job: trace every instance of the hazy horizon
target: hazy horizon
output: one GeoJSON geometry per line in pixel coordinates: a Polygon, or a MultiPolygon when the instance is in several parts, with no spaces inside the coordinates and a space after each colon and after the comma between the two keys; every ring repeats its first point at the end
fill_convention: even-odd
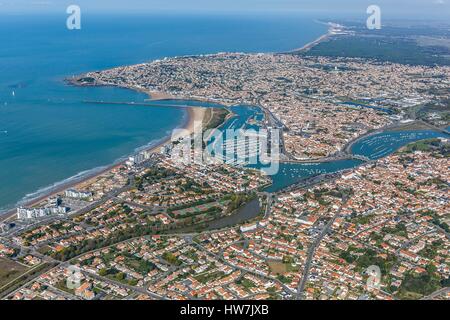
{"type": "Polygon", "coordinates": [[[115,0],[0,0],[0,14],[26,14],[65,13],[65,9],[70,5],[75,4],[80,6],[84,12],[89,14],[98,13],[159,13],[163,12],[184,13],[277,13],[283,12],[298,13],[313,13],[317,14],[343,16],[347,15],[364,19],[366,15],[366,8],[373,4],[380,6],[383,15],[387,18],[393,19],[397,18],[408,19],[445,19],[449,16],[450,8],[450,0],[345,0],[340,1],[330,0],[311,1],[299,0],[230,0],[226,1],[206,0],[127,0],[126,2],[115,0]]]}

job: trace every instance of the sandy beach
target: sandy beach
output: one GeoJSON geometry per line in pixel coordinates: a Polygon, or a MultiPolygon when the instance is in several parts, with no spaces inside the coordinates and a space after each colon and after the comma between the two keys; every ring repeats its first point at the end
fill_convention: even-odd
{"type": "Polygon", "coordinates": [[[317,21],[318,23],[325,24],[328,26],[328,30],[326,34],[320,36],[320,37],[309,43],[300,48],[299,48],[289,51],[290,53],[294,53],[305,52],[309,50],[322,42],[326,40],[330,37],[335,34],[335,29],[338,25],[331,23],[326,23],[317,21]]]}
{"type": "Polygon", "coordinates": [[[309,43],[301,48],[293,50],[293,52],[300,52],[307,51],[309,50],[323,41],[325,41],[329,36],[330,38],[331,34],[329,31],[327,34],[321,36],[312,42],[309,43]]]}
{"type": "MultiPolygon", "coordinates": [[[[187,111],[187,115],[185,123],[176,129],[184,130],[180,134],[173,136],[167,136],[155,145],[152,146],[145,150],[154,153],[159,153],[163,145],[171,141],[172,137],[176,139],[193,133],[197,126],[201,125],[206,113],[206,108],[200,107],[186,107],[187,111]]],[[[82,188],[88,182],[109,171],[124,165],[125,160],[111,165],[100,171],[84,177],[80,180],[66,183],[59,186],[45,194],[22,204],[23,206],[30,207],[35,206],[50,197],[55,196],[70,188],[82,188]]],[[[0,222],[6,222],[12,220],[16,214],[16,208],[6,211],[6,212],[0,216],[0,222]]],[[[173,97],[167,94],[152,92],[150,95],[150,100],[155,101],[163,99],[172,99],[173,97]]]]}

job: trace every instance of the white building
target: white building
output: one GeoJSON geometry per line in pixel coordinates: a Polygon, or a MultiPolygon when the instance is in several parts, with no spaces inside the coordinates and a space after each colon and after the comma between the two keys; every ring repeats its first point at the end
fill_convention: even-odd
{"type": "Polygon", "coordinates": [[[55,207],[33,208],[27,208],[21,207],[17,208],[17,218],[21,220],[33,219],[52,215],[63,215],[68,213],[69,209],[70,208],[66,207],[62,207],[58,206],[59,207],[55,207]]]}
{"type": "Polygon", "coordinates": [[[91,198],[93,195],[93,193],[89,191],[79,191],[72,189],[70,189],[65,191],[65,196],[68,198],[80,199],[91,198]]]}
{"type": "Polygon", "coordinates": [[[141,164],[142,163],[150,159],[152,154],[148,151],[143,151],[131,156],[130,156],[126,162],[126,165],[130,167],[141,164]]]}

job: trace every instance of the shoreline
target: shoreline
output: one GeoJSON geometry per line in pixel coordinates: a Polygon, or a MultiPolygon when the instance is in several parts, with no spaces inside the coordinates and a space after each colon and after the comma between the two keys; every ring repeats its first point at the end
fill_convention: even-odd
{"type": "MultiPolygon", "coordinates": [[[[37,205],[48,198],[56,195],[70,188],[74,188],[100,176],[105,173],[125,165],[126,159],[119,159],[111,164],[106,165],[100,170],[92,173],[78,179],[80,180],[63,182],[64,180],[57,182],[54,184],[62,183],[53,188],[49,186],[50,190],[32,199],[23,202],[15,204],[14,208],[6,209],[0,216],[0,223],[5,223],[15,216],[17,212],[18,204],[25,207],[32,207],[37,205]]],[[[206,109],[201,107],[189,106],[185,107],[186,111],[185,121],[172,130],[186,130],[186,134],[191,134],[194,132],[196,123],[204,118],[206,109]]],[[[146,151],[153,153],[158,153],[164,145],[171,141],[172,135],[164,136],[164,137],[150,146],[146,147],[144,146],[136,148],[135,150],[146,151]]],[[[143,90],[138,90],[138,88],[125,88],[128,89],[143,92],[149,95],[149,100],[154,101],[166,99],[171,99],[178,100],[178,99],[168,94],[161,92],[147,92],[143,90]]],[[[91,169],[87,169],[86,171],[95,170],[95,168],[91,169]]],[[[134,153],[125,156],[126,158],[134,153]]],[[[179,134],[176,138],[180,138],[179,134]]]]}
{"type": "MultiPolygon", "coordinates": [[[[54,186],[47,186],[42,189],[50,188],[48,192],[43,191],[41,195],[37,195],[34,199],[26,200],[26,196],[23,198],[10,209],[6,208],[0,214],[0,223],[9,220],[16,212],[18,206],[21,205],[30,207],[38,204],[47,198],[55,195],[69,188],[73,188],[99,176],[124,164],[126,160],[118,159],[111,164],[106,165],[98,171],[85,174],[87,175],[73,181],[68,181],[64,184],[64,180],[56,182],[54,186]]],[[[172,100],[196,100],[200,102],[210,102],[219,103],[225,107],[229,107],[233,104],[222,101],[214,101],[201,97],[184,97],[174,96],[165,92],[153,91],[137,86],[123,87],[109,84],[97,83],[85,83],[81,84],[75,81],[75,77],[63,79],[67,84],[75,86],[110,86],[114,86],[143,93],[149,96],[145,101],[172,100]]],[[[187,112],[187,118],[183,124],[174,128],[187,130],[188,132],[193,133],[196,120],[202,122],[205,115],[205,111],[201,111],[203,119],[196,115],[201,112],[195,110],[204,109],[203,107],[186,106],[187,112]]],[[[287,53],[300,52],[309,49],[333,35],[336,28],[342,28],[342,26],[332,22],[327,22],[316,20],[316,23],[322,24],[328,26],[328,32],[322,35],[318,38],[299,49],[293,49],[287,53]]],[[[153,153],[159,151],[163,145],[171,140],[171,136],[165,136],[153,145],[148,147],[144,146],[134,149],[142,151],[145,150],[153,153]]],[[[88,172],[96,168],[85,170],[88,172]]],[[[124,156],[126,158],[134,153],[124,156]]],[[[77,176],[69,177],[68,180],[77,176]]],[[[36,193],[40,192],[37,189],[36,193]]]]}
{"type": "MultiPolygon", "coordinates": [[[[15,204],[13,208],[9,209],[5,208],[0,215],[0,223],[10,220],[14,216],[19,205],[29,207],[36,206],[44,200],[48,198],[56,195],[70,188],[75,188],[107,172],[124,165],[126,160],[121,158],[116,160],[111,164],[100,167],[98,171],[90,172],[98,168],[88,169],[86,175],[74,180],[65,182],[65,180],[56,182],[54,186],[44,187],[44,190],[48,188],[48,191],[44,191],[39,195],[32,199],[24,201],[25,197],[19,202],[15,204]]],[[[144,101],[183,100],[187,100],[203,102],[213,102],[228,107],[234,104],[221,101],[213,101],[209,99],[200,97],[187,97],[175,96],[164,92],[148,90],[139,86],[132,86],[124,87],[117,85],[99,83],[87,84],[86,83],[80,84],[73,79],[66,78],[65,82],[70,85],[83,87],[90,86],[95,87],[99,86],[116,87],[139,92],[146,94],[149,97],[144,101]]],[[[175,127],[174,130],[178,129],[185,130],[185,134],[192,134],[195,130],[195,125],[197,121],[202,123],[206,115],[207,108],[199,106],[185,106],[186,112],[186,119],[182,124],[175,127]]],[[[318,23],[328,26],[328,32],[322,35],[318,38],[298,49],[293,49],[288,53],[302,52],[306,51],[332,36],[336,35],[343,26],[332,22],[315,21],[318,23]]],[[[147,145],[136,148],[134,152],[124,156],[125,158],[139,151],[147,151],[153,153],[159,152],[164,145],[171,141],[172,135],[166,135],[151,145],[147,145]]],[[[294,163],[329,162],[330,160],[322,159],[309,159],[304,161],[293,161],[294,163]]],[[[367,134],[349,142],[353,143],[357,140],[364,138],[367,134]]],[[[227,116],[227,118],[232,117],[232,113],[227,116]]],[[[75,178],[79,174],[67,179],[75,178]]],[[[179,135],[173,137],[176,138],[181,136],[179,135]]]]}
{"type": "Polygon", "coordinates": [[[344,27],[340,25],[332,22],[328,22],[316,21],[317,23],[327,25],[328,27],[327,33],[324,34],[300,48],[297,48],[289,51],[286,53],[300,53],[309,51],[312,48],[316,46],[322,42],[328,39],[334,35],[335,35],[336,28],[340,28],[344,27]]]}

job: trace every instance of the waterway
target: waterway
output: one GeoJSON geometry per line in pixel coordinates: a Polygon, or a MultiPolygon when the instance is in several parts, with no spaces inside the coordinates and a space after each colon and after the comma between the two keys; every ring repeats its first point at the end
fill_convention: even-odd
{"type": "MultiPolygon", "coordinates": [[[[371,161],[388,156],[407,144],[421,140],[441,137],[450,139],[450,135],[440,132],[429,130],[411,130],[409,131],[389,131],[365,137],[355,143],[351,149],[351,154],[367,156],[371,161]]],[[[336,161],[317,163],[279,163],[279,168],[276,173],[270,175],[274,183],[264,191],[271,192],[276,192],[284,188],[310,177],[322,174],[333,173],[340,171],[357,167],[365,162],[358,160],[338,160],[336,161]]],[[[236,116],[229,119],[223,126],[223,128],[244,129],[253,129],[257,130],[261,127],[262,113],[261,108],[253,106],[238,106],[230,108],[236,116]],[[260,122],[254,122],[256,118],[260,122]],[[248,124],[249,120],[252,124],[248,124]]],[[[259,163],[248,166],[264,170],[268,166],[259,163]]]]}

